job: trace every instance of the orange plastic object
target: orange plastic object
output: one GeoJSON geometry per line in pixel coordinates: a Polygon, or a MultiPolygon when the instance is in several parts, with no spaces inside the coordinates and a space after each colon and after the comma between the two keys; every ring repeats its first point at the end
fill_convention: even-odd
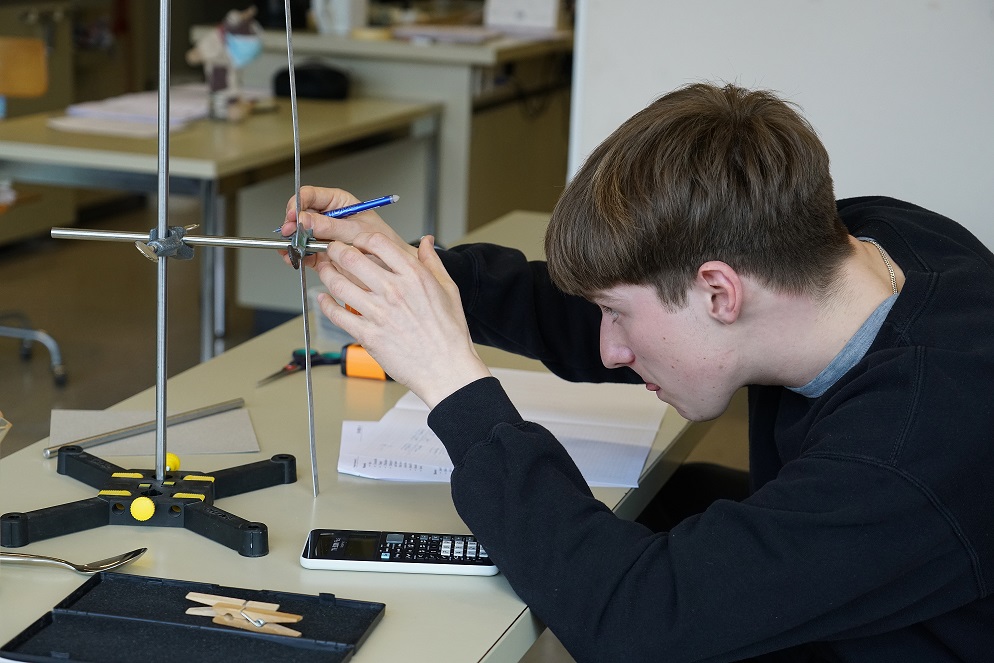
{"type": "Polygon", "coordinates": [[[341,362],[341,368],[342,374],[351,377],[358,377],[382,380],[392,380],[364,348],[358,344],[349,344],[342,349],[341,362]]]}

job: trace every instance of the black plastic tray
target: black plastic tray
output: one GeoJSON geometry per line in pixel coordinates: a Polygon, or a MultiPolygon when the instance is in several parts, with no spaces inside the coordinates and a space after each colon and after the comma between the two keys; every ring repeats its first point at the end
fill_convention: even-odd
{"type": "Polygon", "coordinates": [[[0,649],[2,656],[12,661],[49,662],[128,663],[155,660],[228,662],[275,661],[282,663],[347,662],[385,612],[385,604],[336,598],[333,594],[308,595],[264,590],[248,590],[217,585],[104,572],[94,576],[0,649]],[[213,624],[209,617],[184,614],[187,608],[203,605],[185,598],[190,591],[279,604],[279,611],[303,615],[303,620],[290,626],[301,633],[300,637],[264,634],[213,624]]]}

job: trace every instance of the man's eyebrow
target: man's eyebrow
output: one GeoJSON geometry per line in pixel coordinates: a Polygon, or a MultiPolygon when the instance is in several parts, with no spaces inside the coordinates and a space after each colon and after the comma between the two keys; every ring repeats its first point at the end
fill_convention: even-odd
{"type": "Polygon", "coordinates": [[[603,292],[599,292],[590,297],[590,301],[596,304],[612,304],[622,301],[620,298],[603,292]]]}

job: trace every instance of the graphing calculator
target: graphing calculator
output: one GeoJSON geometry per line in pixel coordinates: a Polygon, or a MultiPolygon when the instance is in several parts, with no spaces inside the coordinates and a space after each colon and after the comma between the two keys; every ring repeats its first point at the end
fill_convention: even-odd
{"type": "Polygon", "coordinates": [[[301,566],[311,569],[471,575],[495,575],[498,570],[476,538],[466,534],[410,533],[374,531],[314,529],[309,534],[300,558],[301,566]]]}

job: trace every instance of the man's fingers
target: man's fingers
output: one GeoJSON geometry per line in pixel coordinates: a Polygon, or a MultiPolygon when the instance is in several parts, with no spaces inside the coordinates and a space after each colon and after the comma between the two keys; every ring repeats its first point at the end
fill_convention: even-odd
{"type": "Polygon", "coordinates": [[[367,308],[368,289],[357,283],[357,279],[332,262],[320,262],[316,268],[320,278],[330,294],[339,302],[344,302],[356,310],[361,310],[361,307],[367,308]]]}
{"type": "Polygon", "coordinates": [[[418,247],[418,259],[432,274],[438,280],[443,283],[449,279],[448,274],[435,248],[434,241],[434,236],[427,235],[422,237],[418,247]]]}
{"type": "MultiPolygon", "coordinates": [[[[301,186],[300,193],[300,210],[309,210],[325,211],[342,207],[360,202],[355,196],[341,189],[308,186],[301,186]]],[[[288,216],[296,210],[296,197],[291,197],[287,204],[286,211],[288,216]]]]}
{"type": "Polygon", "coordinates": [[[360,245],[349,245],[338,241],[329,243],[327,255],[332,264],[347,278],[359,287],[368,290],[382,286],[384,276],[389,274],[389,268],[385,269],[378,254],[365,252],[360,245]]]}
{"type": "Polygon", "coordinates": [[[410,268],[414,263],[417,249],[404,242],[399,243],[392,238],[380,232],[360,232],[353,238],[352,245],[362,252],[379,260],[381,264],[394,273],[405,274],[410,273],[410,268]]]}
{"type": "Polygon", "coordinates": [[[301,209],[321,212],[340,208],[360,202],[355,196],[341,189],[314,187],[309,186],[301,188],[301,209]]]}
{"type": "MultiPolygon", "coordinates": [[[[302,186],[300,190],[300,207],[302,214],[300,220],[305,227],[313,227],[316,219],[327,219],[318,213],[339,208],[360,202],[358,198],[343,190],[339,189],[309,186],[302,186]],[[309,220],[311,225],[307,225],[309,220]]],[[[296,196],[290,198],[286,206],[285,220],[281,230],[284,236],[291,234],[295,231],[295,224],[298,220],[296,211],[297,207],[296,196]]]]}

